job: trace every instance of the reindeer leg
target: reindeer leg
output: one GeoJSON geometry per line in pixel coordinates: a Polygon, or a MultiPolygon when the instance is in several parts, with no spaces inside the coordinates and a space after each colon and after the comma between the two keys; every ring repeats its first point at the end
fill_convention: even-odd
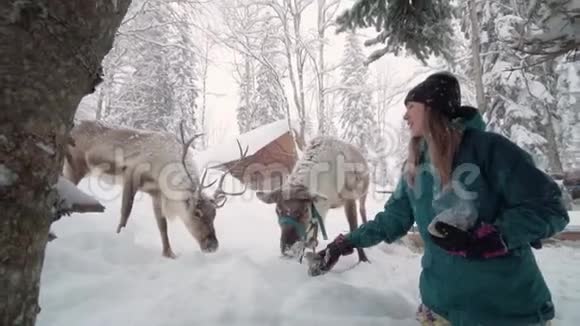
{"type": "Polygon", "coordinates": [[[117,228],[117,233],[120,233],[121,229],[126,226],[129,216],[131,212],[136,192],[135,182],[134,182],[132,173],[125,173],[124,177],[123,188],[122,204],[121,211],[121,216],[119,224],[117,228]]]}
{"type": "Polygon", "coordinates": [[[162,242],[162,246],[163,250],[162,255],[165,257],[174,259],[177,257],[172,250],[170,244],[167,229],[167,219],[163,216],[159,199],[154,196],[152,197],[153,203],[153,207],[156,220],[160,233],[162,242]]]}
{"type": "MultiPolygon", "coordinates": [[[[357,229],[358,225],[357,218],[356,201],[354,200],[347,200],[345,203],[345,211],[349,225],[349,228],[351,232],[357,229]]],[[[359,256],[359,261],[368,262],[368,260],[364,251],[362,248],[357,248],[358,258],[359,256]]]]}
{"type": "Polygon", "coordinates": [[[366,197],[367,195],[365,194],[359,198],[359,204],[360,204],[359,208],[359,212],[361,216],[362,223],[367,223],[366,204],[366,197]]]}

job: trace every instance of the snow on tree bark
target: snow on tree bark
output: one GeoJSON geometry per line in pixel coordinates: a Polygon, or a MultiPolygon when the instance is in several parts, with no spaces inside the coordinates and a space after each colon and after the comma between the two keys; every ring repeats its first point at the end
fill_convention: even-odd
{"type": "Polygon", "coordinates": [[[576,0],[553,0],[537,1],[529,1],[525,11],[521,11],[521,16],[527,21],[519,30],[519,37],[511,41],[509,46],[530,57],[526,64],[533,65],[538,64],[568,55],[572,58],[577,57],[577,52],[580,48],[580,1],[576,0]]]}
{"type": "Polygon", "coordinates": [[[470,22],[471,41],[472,55],[472,59],[474,74],[476,94],[477,104],[479,110],[483,115],[487,110],[487,104],[484,97],[484,92],[482,72],[481,58],[479,30],[479,22],[476,3],[476,0],[469,0],[468,3],[469,16],[470,22]]]}
{"type": "Polygon", "coordinates": [[[0,163],[17,176],[17,182],[0,186],[0,206],[2,210],[0,221],[0,310],[0,325],[33,325],[40,310],[38,302],[40,279],[49,227],[57,199],[56,191],[51,186],[55,184],[62,167],[63,151],[77,105],[85,94],[92,92],[100,80],[100,62],[111,47],[114,35],[129,4],[130,0],[58,1],[28,1],[8,0],[0,2],[0,83],[1,87],[0,132],[0,163]],[[38,141],[55,149],[54,153],[41,150],[35,145],[38,141]]]}
{"type": "Polygon", "coordinates": [[[561,118],[555,131],[557,135],[558,145],[561,149],[563,170],[568,171],[574,169],[580,169],[580,72],[580,68],[575,61],[560,60],[556,69],[558,77],[557,83],[558,115],[561,118]]]}

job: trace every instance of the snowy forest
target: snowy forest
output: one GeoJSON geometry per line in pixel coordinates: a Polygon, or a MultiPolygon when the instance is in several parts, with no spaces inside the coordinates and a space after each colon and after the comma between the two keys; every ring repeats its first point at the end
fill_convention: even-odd
{"type": "Polygon", "coordinates": [[[378,22],[387,20],[379,10],[361,6],[374,1],[362,1],[348,11],[354,1],[284,1],[214,1],[210,2],[182,1],[134,0],[118,30],[113,47],[103,62],[104,82],[81,102],[76,117],[99,119],[128,126],[176,132],[178,122],[185,118],[190,133],[204,132],[203,148],[276,120],[289,118],[299,140],[304,142],[317,135],[334,135],[359,146],[373,165],[375,184],[383,186],[392,185],[397,178],[400,164],[406,152],[405,125],[402,121],[402,98],[411,87],[431,72],[443,70],[451,71],[460,78],[464,103],[477,107],[485,116],[488,129],[505,135],[530,152],[543,169],[556,173],[578,167],[580,160],[580,129],[578,103],[580,95],[580,71],[576,52],[557,49],[550,43],[521,45],[524,37],[558,14],[535,2],[515,1],[505,4],[488,1],[442,2],[441,6],[421,17],[433,24],[431,29],[418,38],[402,39],[415,32],[412,25],[400,32],[393,26],[379,26],[378,22]],[[389,28],[402,35],[389,38],[385,36],[389,28]],[[368,9],[374,17],[358,20],[368,9]]]}
{"type": "MultiPolygon", "coordinates": [[[[518,319],[519,324],[577,326],[580,319],[580,250],[580,0],[437,0],[56,0],[46,1],[8,0],[0,3],[0,292],[0,325],[284,325],[433,325],[432,315],[425,291],[436,292],[437,304],[475,309],[447,315],[457,324],[467,324],[486,314],[518,319]],[[482,159],[508,168],[477,179],[498,177],[478,188],[478,223],[467,227],[435,219],[435,201],[444,197],[432,179],[426,192],[430,201],[413,198],[404,186],[423,177],[417,165],[402,179],[413,150],[420,152],[404,100],[409,91],[428,76],[445,70],[459,79],[462,105],[474,107],[482,115],[486,130],[503,136],[523,149],[517,169],[497,151],[482,159]],[[332,196],[292,184],[269,192],[251,189],[234,173],[252,145],[249,160],[272,159],[272,152],[260,152],[273,134],[287,136],[293,152],[285,160],[303,159],[290,180],[299,182],[326,153],[351,154],[371,172],[349,171],[356,198],[344,198],[342,190],[326,189],[332,196]],[[209,154],[240,158],[209,167],[209,154]],[[254,144],[225,149],[245,135],[253,136],[254,144]],[[163,197],[164,188],[178,187],[179,199],[163,197]],[[313,142],[319,136],[331,136],[351,146],[326,141],[313,142]],[[102,184],[99,173],[112,177],[102,184]],[[141,163],[152,163],[144,173],[141,163]]],[[[457,143],[429,151],[435,165],[441,164],[441,148],[452,149],[457,143]]],[[[435,324],[450,325],[442,313],[435,324]]],[[[282,147],[287,138],[279,137],[274,145],[282,147]]],[[[448,124],[448,140],[454,141],[453,130],[448,124]]],[[[324,186],[338,180],[325,179],[324,186]]]]}

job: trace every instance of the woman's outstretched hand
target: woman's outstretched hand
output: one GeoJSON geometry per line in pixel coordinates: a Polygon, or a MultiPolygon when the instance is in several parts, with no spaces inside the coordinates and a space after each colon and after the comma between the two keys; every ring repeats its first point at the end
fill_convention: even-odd
{"type": "Polygon", "coordinates": [[[331,242],[329,243],[325,249],[314,254],[306,257],[308,261],[309,267],[308,274],[311,276],[316,276],[324,274],[332,269],[342,255],[348,255],[353,254],[354,248],[344,235],[341,234],[331,242]]]}

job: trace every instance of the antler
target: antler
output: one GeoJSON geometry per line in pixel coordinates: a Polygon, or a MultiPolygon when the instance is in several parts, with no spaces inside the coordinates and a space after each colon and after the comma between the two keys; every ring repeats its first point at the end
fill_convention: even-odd
{"type": "Polygon", "coordinates": [[[205,185],[205,180],[207,176],[207,169],[206,167],[202,176],[200,184],[200,189],[202,190],[210,187],[214,185],[218,180],[219,179],[214,180],[214,181],[207,185],[205,185]]]}
{"type": "Polygon", "coordinates": [[[185,139],[184,129],[183,124],[184,126],[184,120],[182,120],[180,124],[180,131],[181,141],[183,146],[182,153],[182,157],[181,162],[186,173],[193,186],[195,187],[196,183],[196,182],[188,169],[185,161],[186,159],[189,148],[195,139],[203,135],[203,133],[201,133],[197,134],[192,137],[186,142],[185,139]]]}
{"type": "Polygon", "coordinates": [[[237,196],[242,195],[246,190],[247,188],[244,184],[244,190],[237,192],[227,192],[223,190],[223,183],[225,176],[238,166],[242,161],[242,160],[246,158],[249,149],[248,145],[244,151],[238,139],[237,141],[238,147],[240,154],[240,158],[237,163],[232,166],[225,172],[222,175],[219,179],[218,187],[215,191],[213,196],[216,207],[220,208],[224,206],[227,200],[227,196],[237,196]]]}

